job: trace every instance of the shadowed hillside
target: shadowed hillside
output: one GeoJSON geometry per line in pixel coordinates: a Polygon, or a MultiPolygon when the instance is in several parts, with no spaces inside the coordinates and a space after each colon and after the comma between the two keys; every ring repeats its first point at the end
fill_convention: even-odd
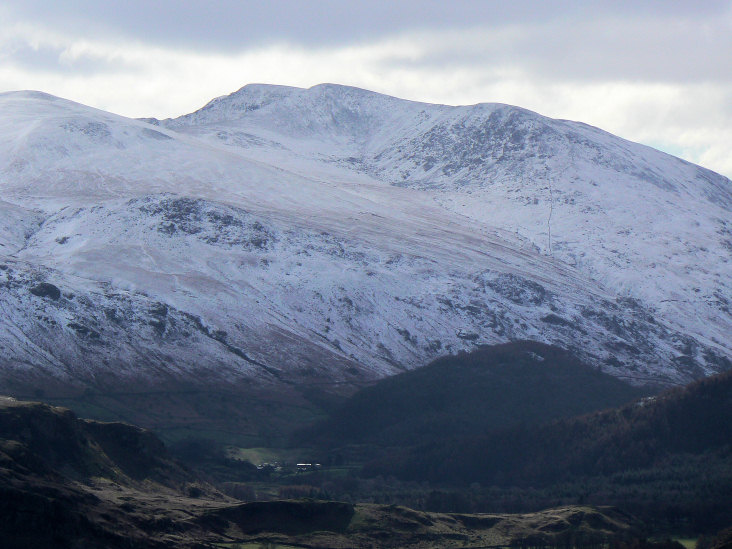
{"type": "Polygon", "coordinates": [[[523,425],[475,437],[455,437],[385,454],[365,467],[365,475],[393,475],[401,479],[424,480],[455,486],[477,483],[514,490],[543,489],[548,501],[562,492],[575,501],[603,501],[675,524],[685,521],[698,531],[719,528],[732,522],[732,506],[728,497],[732,489],[732,372],[728,372],[615,409],[557,421],[547,425],[523,425]]]}
{"type": "Polygon", "coordinates": [[[174,508],[219,505],[227,499],[171,458],[158,438],[150,432],[127,424],[98,422],[80,419],[70,410],[0,396],[0,532],[3,548],[62,547],[77,548],[149,547],[164,546],[150,537],[150,531],[159,530],[177,514],[184,514],[174,508]],[[167,518],[155,518],[162,513],[167,518]]]}
{"type": "Polygon", "coordinates": [[[424,367],[383,380],[356,393],[326,421],[300,436],[303,441],[311,438],[327,445],[341,445],[345,443],[372,444],[401,447],[459,436],[480,436],[497,429],[503,429],[521,424],[532,425],[621,405],[641,396],[649,394],[649,390],[631,386],[583,363],[571,353],[557,347],[536,342],[522,341],[488,347],[472,352],[441,358],[424,367]]]}

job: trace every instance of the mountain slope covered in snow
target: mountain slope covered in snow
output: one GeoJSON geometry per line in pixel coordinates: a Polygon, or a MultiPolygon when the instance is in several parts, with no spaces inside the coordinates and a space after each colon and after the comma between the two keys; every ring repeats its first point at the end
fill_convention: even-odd
{"type": "Polygon", "coordinates": [[[552,120],[519,108],[493,104],[453,107],[415,103],[343,86],[325,85],[307,89],[254,85],[213,101],[197,112],[172,120],[132,120],[36,92],[0,93],[0,383],[7,387],[156,386],[174,381],[288,385],[358,383],[419,366],[440,355],[510,340],[531,339],[559,345],[612,374],[642,381],[679,382],[730,367],[732,322],[730,279],[732,184],[720,175],[579,123],[552,120]]]}
{"type": "Polygon", "coordinates": [[[526,238],[542,252],[563,260],[618,292],[651,301],[661,314],[687,328],[697,323],[697,335],[708,334],[712,325],[718,328],[715,335],[721,342],[729,337],[730,258],[732,246],[732,191],[729,179],[645,146],[632,143],[581,123],[550,119],[520,108],[497,104],[450,107],[407,102],[356,89],[325,85],[305,90],[284,87],[263,98],[268,87],[247,86],[230,96],[214,100],[196,113],[163,123],[170,127],[248,151],[251,157],[274,154],[280,163],[286,158],[296,165],[300,156],[367,174],[384,184],[430,191],[433,200],[448,210],[526,238]]]}

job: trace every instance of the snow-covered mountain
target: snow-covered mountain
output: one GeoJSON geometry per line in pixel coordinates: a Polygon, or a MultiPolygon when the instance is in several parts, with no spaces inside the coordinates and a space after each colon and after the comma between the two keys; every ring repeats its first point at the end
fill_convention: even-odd
{"type": "Polygon", "coordinates": [[[271,383],[354,383],[414,368],[439,355],[515,339],[534,339],[566,347],[610,373],[639,380],[682,381],[730,367],[732,355],[732,235],[732,182],[718,174],[582,124],[549,119],[523,109],[496,104],[456,107],[415,103],[344,86],[322,85],[307,89],[251,84],[178,120],[132,120],[36,92],[0,93],[0,385],[14,386],[154,384],[171,380],[271,383]]]}

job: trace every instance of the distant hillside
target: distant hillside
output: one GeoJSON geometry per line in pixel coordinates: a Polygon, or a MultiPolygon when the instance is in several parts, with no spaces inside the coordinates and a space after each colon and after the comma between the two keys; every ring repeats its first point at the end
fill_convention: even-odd
{"type": "Polygon", "coordinates": [[[585,364],[571,353],[557,347],[535,342],[522,341],[488,347],[472,352],[441,358],[422,368],[379,381],[373,386],[360,390],[326,421],[301,436],[302,441],[315,440],[331,446],[353,443],[403,447],[414,444],[438,441],[458,436],[470,437],[481,436],[495,430],[521,425],[534,425],[546,423],[552,420],[618,406],[647,394],[651,390],[634,387],[585,364]]]}

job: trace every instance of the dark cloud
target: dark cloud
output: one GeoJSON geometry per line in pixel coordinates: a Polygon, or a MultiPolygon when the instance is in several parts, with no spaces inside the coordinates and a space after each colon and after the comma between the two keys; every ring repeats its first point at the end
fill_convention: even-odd
{"type": "Polygon", "coordinates": [[[235,0],[204,1],[198,0],[127,0],[123,3],[94,0],[6,0],[6,4],[18,18],[75,34],[98,38],[111,35],[151,43],[198,49],[231,51],[283,41],[304,46],[328,46],[368,41],[401,32],[481,26],[486,28],[551,21],[569,25],[610,17],[647,20],[680,17],[692,21],[714,18],[729,9],[729,1],[690,2],[602,0],[540,2],[525,0],[507,1],[471,0],[373,0],[369,1],[325,0],[312,1],[290,0],[249,1],[235,0]]]}

